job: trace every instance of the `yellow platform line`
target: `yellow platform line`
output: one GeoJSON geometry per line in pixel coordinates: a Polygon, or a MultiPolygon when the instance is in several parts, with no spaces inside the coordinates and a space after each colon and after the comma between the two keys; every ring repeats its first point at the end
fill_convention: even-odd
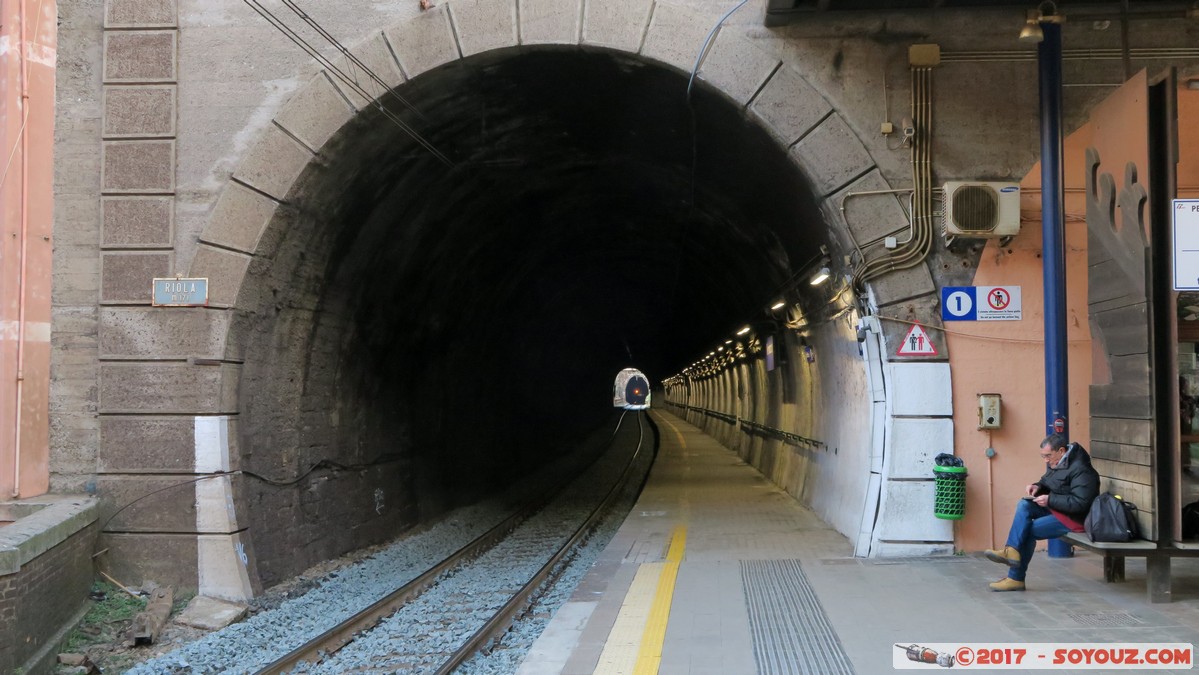
{"type": "Polygon", "coordinates": [[[640,565],[608,637],[594,673],[598,675],[655,675],[658,671],[669,613],[679,566],[684,556],[686,537],[686,526],[677,526],[672,534],[665,562],[640,565]]]}
{"type": "Polygon", "coordinates": [[[677,438],[679,443],[682,448],[686,448],[686,443],[681,433],[670,421],[663,417],[658,417],[658,419],[669,427],[673,431],[677,438]]]}
{"type": "Polygon", "coordinates": [[[655,596],[644,631],[633,675],[656,675],[659,669],[666,630],[679,567],[685,550],[686,536],[686,526],[679,525],[673,532],[667,558],[660,575],[655,596]]]}
{"type": "Polygon", "coordinates": [[[687,528],[683,525],[678,525],[672,533],[671,542],[666,557],[667,562],[681,563],[685,552],[687,528]]]}
{"type": "Polygon", "coordinates": [[[625,597],[615,622],[607,638],[594,674],[599,675],[628,675],[634,671],[641,639],[664,563],[647,563],[639,566],[632,583],[625,597]]]}

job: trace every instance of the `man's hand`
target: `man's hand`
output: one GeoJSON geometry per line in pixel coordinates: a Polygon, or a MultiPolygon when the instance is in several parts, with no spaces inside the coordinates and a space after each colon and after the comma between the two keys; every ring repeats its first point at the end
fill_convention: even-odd
{"type": "Polygon", "coordinates": [[[1037,490],[1039,485],[1035,484],[1029,484],[1026,488],[1026,494],[1029,496],[1035,496],[1037,490]]]}
{"type": "Polygon", "coordinates": [[[1036,497],[1032,500],[1034,503],[1045,508],[1048,508],[1049,494],[1045,494],[1036,497]]]}

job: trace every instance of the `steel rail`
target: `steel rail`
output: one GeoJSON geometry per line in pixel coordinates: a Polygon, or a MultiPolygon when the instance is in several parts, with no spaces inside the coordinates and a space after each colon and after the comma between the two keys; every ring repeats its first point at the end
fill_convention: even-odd
{"type": "Polygon", "coordinates": [[[569,554],[576,551],[578,545],[596,529],[629,481],[634,464],[642,452],[645,434],[642,414],[638,415],[639,437],[637,446],[620,475],[601,502],[591,513],[586,520],[558,550],[521,589],[514,593],[511,599],[502,607],[436,671],[437,675],[448,675],[480,651],[484,649],[508,629],[515,619],[531,602],[530,597],[548,581],[552,581],[562,571],[558,564],[569,554]]]}
{"type": "Polygon", "coordinates": [[[357,633],[371,628],[384,618],[394,613],[406,603],[417,597],[447,571],[472,560],[502,539],[537,510],[542,504],[536,504],[525,507],[402,587],[390,593],[340,624],[314,637],[294,650],[257,671],[258,675],[276,675],[290,671],[302,662],[315,663],[326,654],[335,652],[351,642],[357,633]]]}
{"type": "MultiPolygon", "coordinates": [[[[509,534],[523,522],[542,509],[565,490],[566,486],[579,475],[565,477],[552,489],[538,493],[541,498],[530,502],[506,519],[461,548],[414,579],[333,627],[307,641],[298,647],[256,671],[256,675],[278,675],[289,672],[301,663],[317,663],[326,655],[334,653],[351,642],[357,634],[372,628],[383,619],[393,614],[436,582],[444,573],[477,558],[509,534]]],[[[623,412],[609,440],[588,466],[593,465],[613,443],[625,417],[623,412]]],[[[638,452],[641,444],[639,439],[638,452]]]]}

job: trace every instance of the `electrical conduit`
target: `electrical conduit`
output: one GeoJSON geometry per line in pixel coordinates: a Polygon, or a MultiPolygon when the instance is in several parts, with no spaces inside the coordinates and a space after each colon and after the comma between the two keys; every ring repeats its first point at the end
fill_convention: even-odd
{"type": "Polygon", "coordinates": [[[931,92],[932,84],[930,66],[912,67],[912,110],[915,133],[911,150],[911,160],[914,188],[911,217],[914,235],[902,246],[886,256],[863,262],[855,272],[853,282],[855,288],[862,289],[866,282],[890,272],[909,268],[922,263],[931,250],[934,233],[934,224],[932,202],[931,137],[932,127],[931,92]]]}

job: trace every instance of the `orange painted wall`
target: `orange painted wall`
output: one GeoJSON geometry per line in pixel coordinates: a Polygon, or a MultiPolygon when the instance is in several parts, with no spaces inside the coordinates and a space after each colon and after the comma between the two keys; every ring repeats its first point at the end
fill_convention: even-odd
{"type": "Polygon", "coordinates": [[[2,0],[0,38],[11,47],[0,54],[0,147],[5,168],[0,193],[0,224],[3,234],[0,240],[0,499],[36,496],[48,491],[48,420],[53,182],[53,136],[57,19],[56,0],[2,0]],[[21,54],[27,56],[27,84],[22,86],[21,54]],[[25,4],[24,45],[22,41],[21,5],[25,4]],[[20,408],[18,416],[18,380],[21,384],[20,408]],[[19,343],[23,343],[23,353],[18,360],[19,343]]]}
{"type": "MultiPolygon", "coordinates": [[[[1006,248],[987,242],[973,285],[1021,285],[1024,314],[1023,321],[949,324],[947,340],[952,355],[956,453],[964,459],[970,472],[967,487],[967,511],[956,532],[957,548],[971,552],[1003,544],[1022,488],[1041,475],[1045,466],[1037,454],[1037,443],[1045,436],[1042,271],[1041,263],[1040,164],[1036,164],[1022,182],[1022,231],[1006,248]],[[1004,428],[995,432],[977,431],[976,393],[997,392],[1004,395],[1004,428]],[[997,455],[989,461],[984,455],[986,447],[994,447],[997,455]]],[[[1069,136],[1064,143],[1069,373],[1071,439],[1089,444],[1089,388],[1093,374],[1101,381],[1106,374],[1095,372],[1087,314],[1087,234],[1085,220],[1085,149],[1093,144],[1101,147],[1102,170],[1113,174],[1119,184],[1123,182],[1123,169],[1112,157],[1132,157],[1143,167],[1147,160],[1147,138],[1132,130],[1147,128],[1147,109],[1143,98],[1148,76],[1142,71],[1092,112],[1092,120],[1069,136]]],[[[1179,198],[1193,198],[1199,186],[1199,163],[1192,159],[1199,144],[1199,90],[1179,90],[1179,198]]]]}
{"type": "MultiPolygon", "coordinates": [[[[968,470],[966,515],[956,531],[956,545],[959,550],[976,551],[1004,543],[1016,504],[1027,484],[1042,476],[1044,465],[1038,454],[1040,442],[1046,434],[1044,366],[1044,335],[1040,169],[1038,162],[1022,182],[1021,232],[1002,248],[996,240],[988,241],[972,284],[978,286],[1015,285],[1021,288],[1023,320],[947,323],[947,343],[951,354],[956,453],[964,459],[968,470]],[[977,430],[977,396],[980,392],[1002,394],[1002,429],[992,431],[977,430]],[[989,446],[997,452],[991,460],[984,455],[989,446]]],[[[1087,308],[1087,238],[1084,195],[1084,152],[1092,137],[1089,125],[1071,135],[1064,144],[1069,375],[1070,407],[1068,412],[1071,439],[1089,445],[1089,388],[1092,373],[1091,344],[1087,308]]]]}
{"type": "Polygon", "coordinates": [[[1178,199],[1199,199],[1199,89],[1191,89],[1184,86],[1178,93],[1179,128],[1178,199]]]}

